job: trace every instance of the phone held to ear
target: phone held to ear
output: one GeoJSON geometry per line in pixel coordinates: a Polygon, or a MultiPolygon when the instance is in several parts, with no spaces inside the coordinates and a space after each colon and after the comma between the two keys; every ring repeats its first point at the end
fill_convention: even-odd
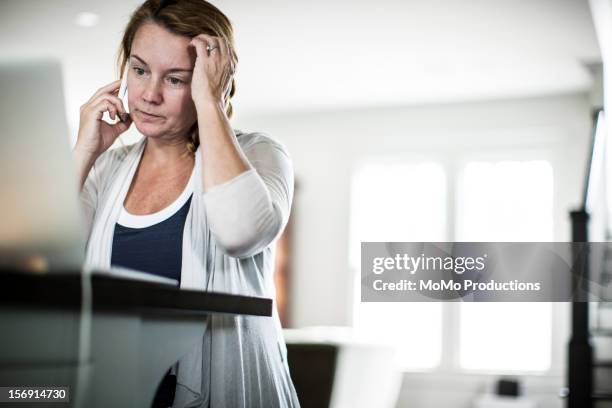
{"type": "Polygon", "coordinates": [[[127,78],[129,69],[126,67],[123,74],[118,94],[118,97],[122,100],[124,108],[127,113],[118,113],[118,117],[120,121],[125,122],[129,117],[129,111],[127,93],[127,78]]]}
{"type": "Polygon", "coordinates": [[[104,112],[102,120],[111,125],[113,125],[119,122],[125,122],[129,117],[129,111],[127,97],[127,78],[128,70],[126,66],[122,79],[118,93],[118,97],[121,99],[123,107],[127,113],[117,112],[114,121],[110,116],[108,111],[104,112]]]}

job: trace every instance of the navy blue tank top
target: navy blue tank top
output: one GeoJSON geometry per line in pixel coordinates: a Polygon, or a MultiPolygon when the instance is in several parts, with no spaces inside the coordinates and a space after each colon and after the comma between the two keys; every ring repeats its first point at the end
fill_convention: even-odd
{"type": "Polygon", "coordinates": [[[111,265],[124,267],[176,280],[180,283],[182,259],[182,249],[183,233],[186,217],[190,207],[192,194],[177,212],[159,223],[142,228],[134,228],[125,226],[118,223],[115,226],[112,249],[111,265]]]}

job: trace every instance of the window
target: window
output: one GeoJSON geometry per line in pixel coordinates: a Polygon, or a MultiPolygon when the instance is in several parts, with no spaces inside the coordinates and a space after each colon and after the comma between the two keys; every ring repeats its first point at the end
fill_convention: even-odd
{"type": "Polygon", "coordinates": [[[369,162],[358,168],[354,174],[352,188],[350,230],[350,262],[356,277],[354,311],[354,326],[356,333],[366,340],[393,342],[399,345],[401,365],[407,370],[436,368],[442,364],[444,358],[456,363],[459,369],[486,371],[543,371],[550,368],[552,333],[552,307],[549,303],[360,303],[359,266],[360,241],[552,241],[553,177],[551,164],[546,160],[496,161],[465,161],[462,165],[442,160],[437,162],[412,160],[408,162],[369,162]],[[442,352],[443,318],[449,319],[456,309],[459,317],[459,325],[443,335],[452,337],[453,355],[444,357],[442,352]]]}
{"type": "MultiPolygon", "coordinates": [[[[552,167],[547,161],[536,160],[532,161],[500,161],[496,162],[476,161],[469,162],[463,167],[458,184],[457,241],[552,241],[553,191],[552,167]]],[[[550,303],[459,303],[459,321],[460,339],[459,358],[461,368],[476,370],[531,371],[544,371],[550,367],[552,332],[552,308],[550,303]]]]}
{"type": "Polygon", "coordinates": [[[467,303],[460,303],[460,352],[460,367],[469,370],[504,371],[545,371],[550,368],[552,334],[552,310],[551,303],[544,302],[536,303],[467,303]]]}
{"type": "Polygon", "coordinates": [[[552,241],[553,206],[552,197],[552,167],[547,161],[536,160],[532,161],[499,161],[495,162],[479,161],[472,161],[465,164],[459,178],[457,192],[458,200],[456,221],[457,229],[456,241],[518,242],[540,241],[547,242],[552,241]]]}
{"type": "MultiPolygon", "coordinates": [[[[382,163],[366,164],[355,173],[352,186],[351,233],[351,264],[356,272],[357,282],[359,281],[360,241],[444,241],[446,237],[446,179],[442,165],[430,162],[412,164],[400,163],[382,163]]],[[[359,298],[359,285],[355,284],[357,293],[354,312],[354,327],[357,334],[365,340],[394,343],[398,345],[400,365],[412,369],[432,368],[439,364],[441,352],[442,328],[442,304],[435,303],[360,303],[359,298]]]]}

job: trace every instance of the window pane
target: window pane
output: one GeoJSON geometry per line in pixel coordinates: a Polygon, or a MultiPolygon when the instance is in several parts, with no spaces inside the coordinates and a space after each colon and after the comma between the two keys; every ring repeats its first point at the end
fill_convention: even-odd
{"type": "Polygon", "coordinates": [[[552,241],[553,200],[553,177],[550,162],[540,161],[471,162],[464,167],[458,188],[459,197],[457,217],[457,241],[467,241],[511,242],[516,241],[552,241]]]}
{"type": "Polygon", "coordinates": [[[397,348],[397,357],[398,365],[404,369],[427,369],[436,367],[440,363],[442,342],[442,303],[420,303],[416,302],[406,303],[397,302],[393,303],[360,303],[358,297],[354,315],[354,327],[356,335],[362,340],[379,343],[394,344],[397,348]]]}
{"type": "MultiPolygon", "coordinates": [[[[500,162],[471,162],[466,165],[458,184],[459,198],[457,216],[458,222],[457,241],[552,241],[553,193],[553,178],[551,165],[545,161],[504,161],[500,162]]],[[[550,303],[460,303],[460,364],[462,368],[482,370],[509,370],[532,371],[546,370],[550,367],[552,324],[552,308],[550,303]]]]}
{"type": "Polygon", "coordinates": [[[354,326],[356,332],[363,340],[393,343],[398,346],[398,361],[405,369],[417,369],[430,368],[439,364],[441,351],[442,315],[441,303],[360,303],[360,281],[359,277],[360,241],[446,241],[446,178],[442,167],[435,163],[376,163],[362,167],[355,174],[353,179],[351,203],[350,243],[351,265],[355,270],[356,284],[354,311],[354,326]]]}
{"type": "Polygon", "coordinates": [[[544,302],[536,303],[471,303],[467,302],[461,304],[460,339],[460,364],[462,368],[480,370],[497,370],[546,371],[550,366],[552,335],[552,310],[551,303],[544,302]]]}

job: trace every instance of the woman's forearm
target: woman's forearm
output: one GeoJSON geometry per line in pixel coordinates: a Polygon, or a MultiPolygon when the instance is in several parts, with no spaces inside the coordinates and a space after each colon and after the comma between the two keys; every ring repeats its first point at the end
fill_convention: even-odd
{"type": "Polygon", "coordinates": [[[94,156],[89,153],[84,152],[79,149],[76,145],[72,152],[73,158],[79,179],[79,192],[82,188],[92,167],[96,160],[94,156]]]}
{"type": "Polygon", "coordinates": [[[199,134],[202,158],[203,187],[205,191],[232,179],[251,168],[250,164],[241,149],[222,106],[212,104],[202,104],[197,107],[199,134]]]}

